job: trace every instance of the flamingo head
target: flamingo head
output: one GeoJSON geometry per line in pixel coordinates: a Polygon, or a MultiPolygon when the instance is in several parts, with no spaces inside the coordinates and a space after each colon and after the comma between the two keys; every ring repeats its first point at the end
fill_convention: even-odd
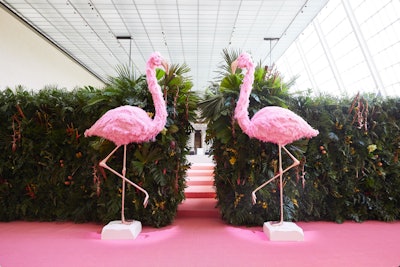
{"type": "Polygon", "coordinates": [[[248,53],[244,52],[245,53],[240,54],[238,58],[233,62],[232,61],[231,67],[232,73],[235,73],[237,68],[246,68],[246,69],[250,67],[253,63],[251,57],[248,53]]]}
{"type": "Polygon", "coordinates": [[[159,52],[154,52],[150,57],[148,61],[148,66],[152,68],[158,67],[162,66],[167,74],[169,70],[169,66],[168,64],[164,59],[159,52]]]}

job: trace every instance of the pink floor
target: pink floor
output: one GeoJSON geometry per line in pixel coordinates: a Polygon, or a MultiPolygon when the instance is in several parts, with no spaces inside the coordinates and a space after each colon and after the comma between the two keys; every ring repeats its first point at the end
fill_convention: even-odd
{"type": "MultiPolygon", "coordinates": [[[[305,242],[270,242],[263,233],[262,226],[249,228],[229,226],[220,220],[217,212],[205,209],[195,212],[188,209],[186,203],[186,208],[181,208],[174,223],[170,226],[158,229],[145,226],[136,240],[100,240],[100,233],[103,225],[89,224],[35,222],[20,222],[0,223],[0,267],[37,266],[119,266],[158,266],[162,267],[175,266],[298,266],[400,266],[400,222],[388,223],[372,221],[361,223],[348,222],[341,224],[326,222],[302,222],[296,223],[304,230],[305,242]]],[[[199,203],[194,202],[189,205],[198,206],[199,203]]]]}

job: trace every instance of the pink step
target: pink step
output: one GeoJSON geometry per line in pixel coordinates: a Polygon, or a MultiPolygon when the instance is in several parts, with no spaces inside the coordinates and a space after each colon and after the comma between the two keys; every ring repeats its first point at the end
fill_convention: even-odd
{"type": "Polygon", "coordinates": [[[185,190],[185,197],[186,199],[199,198],[206,198],[215,199],[216,197],[216,193],[214,192],[186,192],[185,190]]]}
{"type": "Polygon", "coordinates": [[[192,186],[198,186],[202,185],[207,186],[212,186],[214,185],[214,181],[212,180],[196,180],[190,181],[192,180],[186,180],[186,182],[187,186],[191,187],[192,186]]]}
{"type": "Polygon", "coordinates": [[[213,175],[214,165],[211,163],[195,163],[191,165],[191,168],[187,172],[187,176],[186,180],[187,188],[185,188],[185,194],[186,198],[215,198],[216,194],[214,184],[214,173],[213,175]]]}
{"type": "Polygon", "coordinates": [[[178,216],[201,217],[215,217],[219,216],[219,211],[216,207],[217,203],[216,199],[212,198],[188,198],[183,201],[178,207],[178,216]]]}
{"type": "Polygon", "coordinates": [[[214,177],[214,174],[212,172],[210,173],[198,171],[194,172],[192,171],[188,171],[187,173],[187,177],[214,177]]]}
{"type": "Polygon", "coordinates": [[[193,163],[191,166],[190,170],[212,170],[212,171],[214,170],[214,166],[213,164],[205,163],[193,163]]]}

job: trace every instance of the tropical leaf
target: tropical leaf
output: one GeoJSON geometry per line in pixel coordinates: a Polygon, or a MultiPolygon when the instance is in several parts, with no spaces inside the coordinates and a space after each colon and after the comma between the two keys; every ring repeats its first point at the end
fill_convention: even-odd
{"type": "Polygon", "coordinates": [[[221,114],[221,113],[224,108],[225,99],[224,99],[223,95],[219,94],[219,95],[210,96],[206,99],[198,103],[198,107],[200,111],[200,120],[205,121],[214,120],[218,119],[221,114]]]}

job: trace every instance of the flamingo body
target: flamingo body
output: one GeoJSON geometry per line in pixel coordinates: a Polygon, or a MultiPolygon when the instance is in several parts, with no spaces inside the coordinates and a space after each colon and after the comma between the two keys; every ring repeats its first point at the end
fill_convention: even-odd
{"type": "Polygon", "coordinates": [[[297,140],[304,138],[310,138],[317,135],[318,131],[313,129],[305,120],[293,112],[287,109],[275,106],[268,106],[258,111],[250,120],[250,126],[247,134],[251,137],[261,140],[261,141],[274,143],[283,146],[297,140]]]}
{"type": "Polygon", "coordinates": [[[108,111],[89,129],[85,131],[85,136],[90,136],[94,135],[102,137],[113,142],[118,146],[133,143],[137,143],[146,142],[154,139],[162,128],[160,129],[154,126],[154,122],[145,111],[138,107],[126,105],[108,111]]]}
{"type": "Polygon", "coordinates": [[[147,63],[146,70],[146,77],[149,90],[151,92],[155,109],[155,115],[153,121],[145,111],[138,107],[126,105],[108,111],[89,129],[85,131],[85,136],[99,136],[107,139],[113,142],[118,146],[122,145],[126,145],[130,143],[140,143],[153,140],[156,136],[164,127],[166,123],[167,113],[165,101],[162,95],[161,89],[157,82],[155,71],[155,67],[163,66],[167,71],[167,66],[158,52],[154,52],[150,57],[147,63]]]}

